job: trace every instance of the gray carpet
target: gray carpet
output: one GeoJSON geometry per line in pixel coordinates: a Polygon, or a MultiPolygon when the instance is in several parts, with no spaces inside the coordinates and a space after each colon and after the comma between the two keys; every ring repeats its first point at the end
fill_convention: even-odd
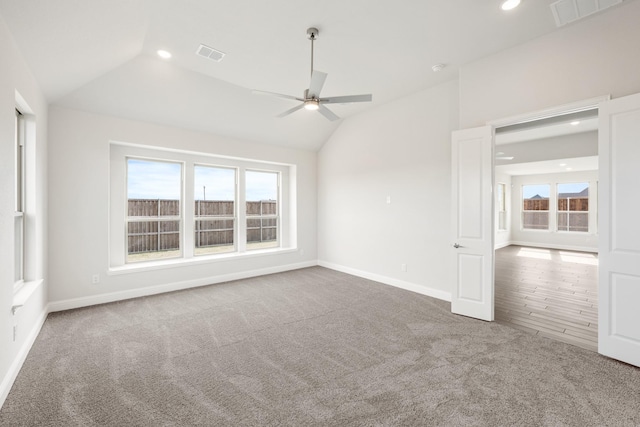
{"type": "Polygon", "coordinates": [[[191,425],[224,426],[516,426],[625,426],[640,425],[640,370],[574,346],[527,334],[500,324],[482,322],[451,314],[448,303],[319,267],[64,312],[50,314],[0,414],[1,426],[184,426],[191,425]]]}

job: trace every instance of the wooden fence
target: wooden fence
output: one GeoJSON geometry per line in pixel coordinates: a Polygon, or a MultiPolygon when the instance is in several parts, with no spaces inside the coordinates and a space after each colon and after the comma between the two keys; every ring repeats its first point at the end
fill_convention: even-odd
{"type": "MultiPolygon", "coordinates": [[[[180,248],[180,221],[166,217],[176,216],[180,214],[179,200],[137,199],[129,199],[128,204],[128,254],[175,250],[180,248]],[[134,220],[137,216],[141,220],[134,220]]],[[[195,244],[196,248],[234,245],[234,201],[203,201],[197,200],[195,204],[195,244]]],[[[272,200],[246,201],[247,229],[247,243],[275,241],[277,237],[277,218],[265,218],[263,216],[277,215],[277,202],[272,200]]]]}
{"type": "MultiPolygon", "coordinates": [[[[588,197],[580,198],[558,198],[558,207],[557,226],[559,231],[575,231],[588,232],[588,197]]],[[[549,229],[549,215],[547,211],[549,210],[549,199],[535,198],[537,199],[524,199],[523,208],[523,228],[528,229],[549,229]]]]}
{"type": "MultiPolygon", "coordinates": [[[[583,198],[558,198],[558,211],[588,211],[588,196],[583,198]],[[571,209],[567,209],[568,206],[571,209]]],[[[540,210],[545,211],[549,210],[549,199],[538,198],[536,199],[524,199],[523,210],[528,211],[536,211],[540,210]]]]}

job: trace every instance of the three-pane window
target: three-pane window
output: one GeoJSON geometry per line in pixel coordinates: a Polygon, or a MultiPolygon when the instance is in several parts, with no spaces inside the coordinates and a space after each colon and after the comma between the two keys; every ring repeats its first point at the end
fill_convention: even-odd
{"type": "MultiPolygon", "coordinates": [[[[123,165],[126,178],[126,200],[123,241],[124,253],[119,259],[117,250],[112,252],[114,265],[166,259],[237,253],[253,250],[276,248],[281,247],[281,186],[282,174],[286,167],[275,165],[273,170],[252,169],[259,163],[239,162],[235,166],[232,161],[221,160],[221,165],[202,163],[191,160],[187,154],[174,160],[127,156],[123,165]]],[[[114,241],[121,239],[114,234],[114,241]]]]}

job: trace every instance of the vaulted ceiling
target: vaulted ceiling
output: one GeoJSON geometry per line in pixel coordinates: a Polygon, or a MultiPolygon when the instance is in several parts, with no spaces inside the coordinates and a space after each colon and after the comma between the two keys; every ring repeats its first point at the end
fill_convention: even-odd
{"type": "Polygon", "coordinates": [[[317,150],[341,122],[330,122],[318,113],[302,110],[282,119],[274,116],[296,105],[294,101],[252,94],[252,88],[299,96],[308,87],[310,68],[310,43],[305,30],[313,25],[321,31],[315,46],[315,68],[328,73],[323,96],[373,93],[373,103],[330,106],[342,118],[457,77],[458,70],[463,64],[556,30],[549,0],[524,0],[519,8],[505,13],[499,8],[500,0],[453,0],[445,1],[401,0],[19,0],[0,0],[0,13],[50,103],[88,111],[194,129],[263,143],[317,150]],[[194,54],[201,43],[227,53],[221,62],[210,61],[194,54]],[[170,51],[174,56],[166,61],[155,55],[158,48],[170,51]],[[433,64],[447,64],[441,72],[432,72],[433,64]]]}

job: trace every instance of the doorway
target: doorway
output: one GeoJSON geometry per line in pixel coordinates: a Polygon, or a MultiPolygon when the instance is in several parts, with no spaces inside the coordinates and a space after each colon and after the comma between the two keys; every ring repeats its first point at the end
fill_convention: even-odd
{"type": "Polygon", "coordinates": [[[597,236],[598,130],[597,109],[589,109],[501,127],[496,130],[494,171],[495,207],[494,303],[496,320],[527,332],[597,351],[597,286],[598,245],[597,236]]]}

